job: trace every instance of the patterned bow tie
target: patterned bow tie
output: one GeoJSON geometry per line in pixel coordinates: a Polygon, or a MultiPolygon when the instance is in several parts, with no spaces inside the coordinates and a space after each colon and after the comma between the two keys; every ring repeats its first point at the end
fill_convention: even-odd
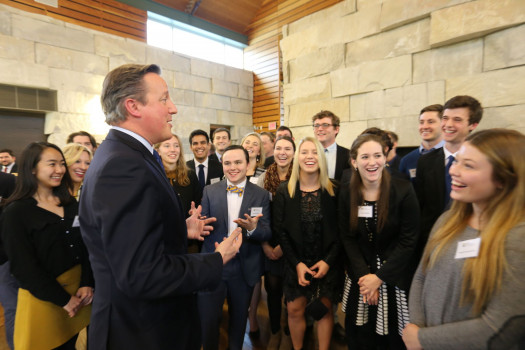
{"type": "Polygon", "coordinates": [[[236,193],[240,196],[238,197],[242,196],[244,189],[242,187],[238,187],[233,185],[228,185],[227,187],[227,191],[232,193],[236,193]]]}

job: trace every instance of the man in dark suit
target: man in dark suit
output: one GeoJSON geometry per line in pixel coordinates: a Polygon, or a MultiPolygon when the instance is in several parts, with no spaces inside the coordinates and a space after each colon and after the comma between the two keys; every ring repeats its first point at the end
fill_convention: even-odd
{"type": "Polygon", "coordinates": [[[222,314],[222,307],[226,297],[228,301],[229,321],[229,350],[241,350],[245,332],[249,306],[254,286],[260,279],[263,273],[263,255],[261,243],[271,238],[270,222],[269,193],[265,190],[247,181],[246,175],[249,158],[247,151],[239,145],[232,145],[227,148],[223,154],[222,161],[226,179],[216,184],[205,187],[202,202],[202,215],[217,218],[213,232],[204,240],[202,252],[206,253],[214,250],[215,243],[221,242],[238,226],[242,228],[244,242],[239,253],[234,259],[224,266],[221,282],[218,287],[199,292],[198,301],[201,318],[204,350],[218,350],[220,321],[222,314]]]}
{"type": "Polygon", "coordinates": [[[4,149],[0,150],[0,163],[1,167],[0,171],[6,173],[12,173],[14,174],[18,173],[18,166],[15,161],[16,159],[12,150],[8,149],[4,149]]]}
{"type": "Polygon", "coordinates": [[[215,153],[210,156],[210,158],[213,158],[218,161],[222,163],[222,155],[226,148],[231,145],[231,135],[230,131],[226,128],[219,128],[214,131],[212,137],[215,148],[215,153]]]}
{"type": "Polygon", "coordinates": [[[421,209],[421,226],[420,239],[417,253],[421,255],[433,225],[440,215],[449,207],[450,195],[450,176],[448,172],[456,154],[466,138],[478,125],[482,118],[483,110],[478,100],[469,96],[455,96],[446,102],[443,108],[443,115],[441,121],[442,136],[445,142],[444,146],[421,156],[418,161],[416,171],[417,175],[414,184],[421,209]]]}
{"type": "Polygon", "coordinates": [[[220,162],[210,156],[209,157],[210,141],[208,134],[203,130],[198,129],[191,132],[189,139],[191,149],[194,155],[194,159],[187,162],[187,166],[191,169],[195,171],[199,180],[199,183],[203,189],[205,185],[209,185],[220,181],[224,177],[222,166],[220,162]]]}
{"type": "Polygon", "coordinates": [[[195,293],[203,288],[215,288],[220,281],[223,265],[235,255],[242,240],[239,229],[208,254],[186,254],[187,238],[200,238],[214,219],[199,220],[200,207],[186,220],[179,201],[163,171],[159,155],[153,150],[153,144],[170,139],[172,114],[178,113],[170,98],[167,85],[160,75],[160,68],[155,65],[128,64],[114,69],[105,77],[101,98],[106,121],[112,128],[99,148],[86,175],[81,196],[79,213],[81,232],[89,253],[96,284],[88,342],[90,349],[102,350],[107,349],[200,349],[199,321],[195,293]]]}
{"type": "Polygon", "coordinates": [[[338,181],[340,181],[344,170],[349,168],[349,149],[336,144],[336,138],[339,132],[340,126],[340,119],[333,113],[329,111],[321,111],[312,117],[314,132],[317,139],[322,145],[325,151],[329,177],[338,181]]]}

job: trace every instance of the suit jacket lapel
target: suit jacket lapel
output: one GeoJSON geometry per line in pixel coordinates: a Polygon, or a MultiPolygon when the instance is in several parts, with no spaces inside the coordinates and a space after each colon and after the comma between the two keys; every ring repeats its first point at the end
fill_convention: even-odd
{"type": "Polygon", "coordinates": [[[171,185],[164,172],[161,168],[157,161],[151,153],[139,141],[129,135],[124,133],[117,130],[111,129],[108,135],[110,139],[112,135],[118,140],[122,142],[134,150],[140,152],[145,160],[152,169],[154,174],[163,184],[169,188],[168,192],[174,201],[180,204],[179,200],[174,191],[171,185]]]}

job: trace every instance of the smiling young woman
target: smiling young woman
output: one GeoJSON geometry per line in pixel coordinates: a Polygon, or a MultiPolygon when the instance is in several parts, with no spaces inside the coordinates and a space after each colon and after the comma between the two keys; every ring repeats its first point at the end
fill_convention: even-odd
{"type": "Polygon", "coordinates": [[[404,331],[403,337],[408,349],[423,349],[427,350],[448,348],[465,349],[517,349],[524,339],[525,317],[525,201],[525,135],[514,130],[490,129],[477,132],[469,136],[461,147],[455,162],[450,171],[453,183],[451,197],[454,201],[450,210],[444,213],[436,223],[413,281],[410,294],[410,323],[404,331]]]}
{"type": "Polygon", "coordinates": [[[21,155],[19,176],[14,193],[7,199],[3,213],[1,227],[3,243],[11,266],[11,272],[20,284],[15,325],[14,341],[17,349],[74,349],[78,332],[89,324],[94,282],[87,251],[81,238],[78,219],[78,203],[70,193],[71,179],[61,150],[55,145],[44,142],[29,144],[21,155]]]}
{"type": "Polygon", "coordinates": [[[71,194],[78,200],[79,198],[81,186],[92,159],[92,154],[90,150],[86,147],[82,145],[75,143],[71,143],[66,145],[63,149],[64,155],[68,169],[69,174],[71,178],[72,182],[71,194]]]}
{"type": "Polygon", "coordinates": [[[354,142],[350,152],[353,169],[349,187],[342,187],[339,201],[339,228],[342,240],[349,262],[347,283],[345,285],[345,293],[347,297],[345,326],[348,349],[405,349],[400,334],[408,321],[407,293],[416,265],[414,255],[419,230],[419,206],[411,183],[407,180],[390,176],[385,166],[387,148],[382,137],[366,133],[359,136],[354,142]]]}

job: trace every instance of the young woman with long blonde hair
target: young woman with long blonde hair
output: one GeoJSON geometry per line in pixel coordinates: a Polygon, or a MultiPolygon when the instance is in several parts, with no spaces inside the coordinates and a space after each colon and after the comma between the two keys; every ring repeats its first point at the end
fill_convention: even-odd
{"type": "Polygon", "coordinates": [[[490,129],[477,132],[469,136],[461,147],[450,170],[452,182],[451,197],[454,201],[450,210],[444,213],[435,224],[411,287],[410,306],[411,323],[405,328],[403,337],[408,349],[517,349],[525,337],[525,135],[514,130],[490,129]]]}
{"type": "Polygon", "coordinates": [[[296,152],[289,181],[281,183],[278,188],[273,203],[272,214],[273,232],[278,235],[285,260],[284,273],[284,292],[288,313],[288,323],[294,349],[302,349],[303,339],[306,327],[305,312],[308,303],[315,300],[318,307],[320,301],[324,313],[317,314],[318,323],[317,330],[320,350],[329,349],[333,323],[332,305],[339,302],[342,289],[342,270],[339,261],[339,253],[336,188],[329,178],[323,148],[315,138],[307,137],[301,141],[296,152]]]}

